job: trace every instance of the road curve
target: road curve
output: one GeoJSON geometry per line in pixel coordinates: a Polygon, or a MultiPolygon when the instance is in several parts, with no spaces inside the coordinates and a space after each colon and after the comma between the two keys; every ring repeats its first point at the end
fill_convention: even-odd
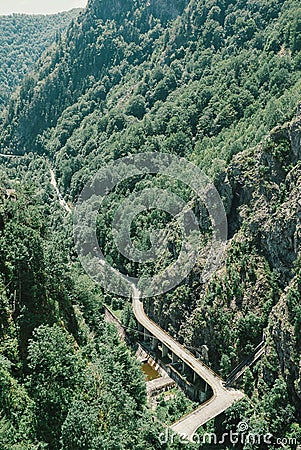
{"type": "MultiPolygon", "coordinates": [[[[243,398],[244,394],[240,391],[225,387],[223,380],[208,367],[180,344],[148,317],[145,312],[142,301],[140,300],[141,294],[135,285],[131,283],[132,297],[132,304],[134,315],[139,323],[183,361],[210,386],[213,392],[212,398],[173,424],[170,429],[193,442],[193,438],[198,428],[210,420],[222,413],[237,401],[243,398]]],[[[50,168],[51,179],[51,183],[57,192],[61,206],[70,214],[71,210],[60,193],[55,178],[54,173],[50,168]]],[[[105,260],[100,260],[101,264],[105,264],[105,260]]]]}
{"type": "Polygon", "coordinates": [[[193,441],[193,436],[199,427],[220,414],[230,407],[234,403],[244,397],[244,394],[240,391],[225,387],[221,378],[202,362],[175,340],[168,334],[151,320],[148,317],[145,313],[142,301],[140,299],[140,291],[132,284],[133,298],[133,311],[138,322],[183,361],[210,386],[213,392],[212,398],[198,408],[175,423],[170,427],[173,431],[183,435],[191,441],[193,441]]]}

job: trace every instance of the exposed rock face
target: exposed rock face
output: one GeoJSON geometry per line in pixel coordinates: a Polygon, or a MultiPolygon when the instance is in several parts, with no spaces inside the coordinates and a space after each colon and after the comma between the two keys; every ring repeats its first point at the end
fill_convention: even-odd
{"type": "Polygon", "coordinates": [[[146,3],[148,3],[151,12],[154,16],[159,18],[163,21],[173,19],[180,15],[185,7],[190,1],[184,0],[150,0],[146,3]]]}
{"type": "MultiPolygon", "coordinates": [[[[208,346],[209,361],[218,371],[222,355],[227,347],[233,349],[227,354],[232,361],[232,366],[245,357],[261,340],[264,328],[268,338],[267,359],[274,357],[272,364],[274,370],[269,370],[263,363],[261,377],[271,387],[278,376],[284,377],[293,403],[300,411],[301,393],[300,350],[292,313],[287,294],[294,284],[294,265],[300,257],[301,241],[301,146],[301,119],[273,130],[266,142],[255,149],[238,154],[233,160],[226,173],[221,175],[218,188],[224,201],[229,221],[229,243],[226,258],[215,277],[209,284],[201,285],[197,280],[202,264],[196,268],[189,281],[191,291],[185,294],[183,285],[172,295],[165,296],[164,301],[154,298],[149,306],[149,311],[162,326],[182,339],[186,345],[201,349],[204,344],[208,346]],[[245,318],[251,315],[255,323],[250,329],[253,333],[253,341],[245,342],[240,330],[245,318]],[[182,299],[181,306],[176,302],[177,295],[182,299]],[[235,253],[232,248],[241,249],[235,253]]],[[[301,295],[301,281],[295,289],[301,295]]]]}
{"type": "MultiPolygon", "coordinates": [[[[223,189],[227,194],[226,199],[232,199],[229,216],[230,232],[235,240],[244,229],[244,239],[250,239],[254,248],[266,258],[272,270],[278,274],[282,296],[269,315],[267,359],[270,352],[276,351],[279,365],[273,374],[263,368],[263,379],[269,383],[273,382],[272,377],[282,376],[285,380],[293,402],[297,411],[301,411],[301,359],[297,333],[289,299],[290,292],[293,288],[298,294],[300,300],[300,288],[294,276],[294,263],[300,256],[301,238],[301,120],[299,116],[295,121],[282,127],[275,128],[271,133],[266,143],[262,145],[254,152],[245,152],[235,157],[228,171],[223,189]]],[[[249,305],[250,311],[255,306],[249,305]]]]}
{"type": "Polygon", "coordinates": [[[230,186],[228,190],[233,192],[229,221],[230,237],[234,236],[243,225],[247,228],[247,233],[257,248],[268,260],[272,268],[280,272],[284,285],[288,282],[292,276],[291,270],[292,264],[297,257],[301,242],[301,204],[300,200],[301,188],[301,166],[300,162],[301,150],[300,144],[301,136],[301,121],[297,120],[289,125],[273,130],[267,143],[259,147],[255,153],[245,152],[235,158],[228,171],[227,179],[230,186]]]}
{"type": "Polygon", "coordinates": [[[279,361],[279,372],[284,378],[288,386],[292,399],[300,419],[301,417],[301,411],[300,407],[301,403],[301,361],[300,348],[298,352],[297,336],[294,328],[291,322],[290,313],[287,302],[287,294],[284,294],[273,310],[270,317],[270,323],[268,331],[272,339],[272,345],[276,350],[279,361]]]}
{"type": "Polygon", "coordinates": [[[301,116],[299,116],[298,119],[291,124],[288,130],[289,138],[290,139],[293,161],[295,162],[300,161],[301,153],[301,116]]]}

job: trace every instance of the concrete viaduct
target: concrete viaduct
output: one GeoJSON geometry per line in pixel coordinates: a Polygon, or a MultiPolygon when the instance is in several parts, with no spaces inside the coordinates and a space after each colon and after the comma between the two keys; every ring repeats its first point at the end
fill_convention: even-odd
{"type": "MultiPolygon", "coordinates": [[[[145,313],[140,293],[136,286],[131,283],[133,311],[139,326],[140,330],[144,332],[146,341],[149,338],[151,347],[155,350],[160,348],[163,360],[169,356],[171,359],[171,364],[178,364],[182,365],[182,374],[189,373],[192,378],[190,395],[196,400],[203,402],[198,408],[175,423],[170,428],[175,432],[192,441],[195,433],[199,427],[223,412],[236,402],[245,396],[242,392],[226,386],[224,381],[214,372],[150,319],[145,313]]],[[[53,171],[50,169],[51,179],[51,183],[55,189],[59,198],[60,204],[70,215],[71,210],[61,195],[57,186],[53,171]]],[[[99,261],[104,265],[106,261],[99,261]]]]}
{"type": "Polygon", "coordinates": [[[206,401],[192,412],[181,419],[170,427],[172,430],[192,440],[194,435],[198,428],[210,420],[222,413],[237,401],[243,398],[244,394],[240,391],[226,387],[222,379],[201,361],[197,358],[150,319],[145,313],[139,290],[132,284],[132,295],[133,309],[140,331],[144,332],[145,340],[149,342],[150,347],[154,350],[160,350],[163,360],[169,357],[172,365],[177,363],[182,365],[182,374],[188,372],[192,373],[192,383],[195,400],[202,401],[206,401]]]}

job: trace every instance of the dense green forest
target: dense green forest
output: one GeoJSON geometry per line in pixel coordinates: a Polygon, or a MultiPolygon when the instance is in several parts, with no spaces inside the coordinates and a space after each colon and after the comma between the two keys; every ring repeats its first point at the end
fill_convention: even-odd
{"type": "MultiPolygon", "coordinates": [[[[159,444],[158,435],[162,430],[161,420],[170,421],[165,409],[159,409],[156,418],[147,405],[145,385],[139,365],[113,329],[103,322],[103,302],[120,311],[126,325],[134,324],[128,300],[104,291],[85,274],[78,261],[72,238],[72,218],[61,209],[50,182],[49,169],[54,169],[61,191],[72,208],[85,184],[104,164],[126,155],[150,151],[183,156],[203,169],[213,180],[223,200],[228,220],[228,241],[226,255],[210,282],[200,283],[210,229],[205,211],[193,205],[204,236],[203,253],[189,277],[170,293],[145,300],[147,313],[180,342],[191,348],[209,347],[206,363],[224,377],[257,346],[265,333],[267,345],[264,357],[247,371],[237,385],[248,396],[198,432],[235,430],[241,420],[247,420],[251,430],[301,442],[301,312],[300,239],[301,79],[301,7],[298,0],[149,0],[122,1],[90,0],[86,11],[71,23],[65,35],[58,37],[4,108],[0,133],[1,153],[13,153],[17,158],[1,158],[1,187],[16,190],[17,201],[2,196],[0,207],[0,286],[2,306],[0,320],[0,447],[6,450],[29,449],[69,450],[182,448],[176,444],[159,444]]],[[[178,232],[167,216],[158,211],[136,217],[133,228],[134,238],[141,248],[148,248],[150,225],[154,223],[167,231],[169,241],[168,254],[155,263],[140,266],[120,255],[112,240],[111,222],[115,212],[130,192],[138,193],[149,185],[166,188],[165,178],[146,176],[124,184],[115,191],[96,219],[98,238],[107,260],[123,273],[140,276],[158,271],[176,255],[179,244],[178,232]]],[[[242,449],[296,449],[297,444],[237,446],[242,449]]],[[[170,183],[169,188],[186,200],[190,193],[180,184],[170,183]]]]}
{"type": "Polygon", "coordinates": [[[1,63],[0,74],[0,109],[5,104],[13,92],[23,79],[33,68],[35,63],[49,46],[54,43],[56,38],[65,30],[72,20],[79,14],[80,10],[75,9],[68,12],[60,13],[52,15],[35,15],[15,14],[7,16],[0,16],[0,59],[1,63]]]}

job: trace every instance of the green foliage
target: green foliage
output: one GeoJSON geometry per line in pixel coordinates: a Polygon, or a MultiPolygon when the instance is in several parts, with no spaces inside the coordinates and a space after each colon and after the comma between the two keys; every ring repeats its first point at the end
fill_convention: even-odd
{"type": "Polygon", "coordinates": [[[81,373],[83,365],[75,350],[75,341],[62,329],[55,325],[52,327],[46,326],[42,326],[36,329],[33,334],[33,338],[29,341],[28,350],[28,366],[30,373],[28,380],[28,389],[30,393],[35,400],[35,414],[37,422],[37,429],[41,440],[48,442],[53,442],[54,447],[57,446],[60,429],[68,410],[68,407],[74,395],[75,388],[81,382],[81,373]]]}
{"type": "Polygon", "coordinates": [[[62,446],[62,450],[72,450],[76,449],[80,450],[84,449],[95,450],[99,449],[101,444],[102,439],[99,435],[100,419],[100,412],[98,408],[89,406],[83,401],[75,401],[69,411],[65,421],[62,427],[62,434],[61,438],[62,446]]]}
{"type": "MultiPolygon", "coordinates": [[[[0,109],[4,106],[12,93],[30,71],[34,68],[35,64],[45,50],[59,38],[60,33],[64,31],[70,23],[78,14],[80,10],[71,10],[71,11],[48,16],[36,15],[15,14],[8,16],[0,16],[0,26],[1,30],[0,39],[0,59],[1,63],[0,74],[0,84],[1,88],[0,101],[0,109]]],[[[26,81],[23,88],[26,89],[26,81]]]]}
{"type": "Polygon", "coordinates": [[[227,161],[244,146],[259,142],[269,129],[291,116],[291,112],[298,104],[298,64],[299,50],[295,44],[298,40],[298,19],[301,9],[296,0],[267,2],[269,14],[263,3],[231,4],[215,0],[210,7],[204,1],[192,3],[189,15],[183,13],[175,22],[167,23],[166,19],[176,11],[180,12],[186,2],[168,9],[169,1],[165,0],[159,8],[153,7],[153,21],[146,19],[144,5],[118,5],[119,14],[105,25],[101,20],[107,6],[98,7],[96,2],[89,6],[95,13],[80,16],[68,31],[66,41],[57,42],[55,47],[41,62],[41,71],[28,79],[21,90],[19,98],[12,101],[6,113],[5,123],[9,123],[1,143],[9,142],[27,149],[35,147],[38,151],[54,153],[59,150],[60,171],[66,163],[67,190],[74,175],[83,165],[92,164],[105,143],[105,152],[110,158],[132,152],[136,147],[141,150],[155,148],[189,155],[210,172],[214,158],[227,161]],[[68,161],[70,148],[74,161],[68,161]],[[127,20],[123,14],[129,8],[127,20]]]}
{"type": "MultiPolygon", "coordinates": [[[[0,203],[0,275],[1,304],[0,321],[1,352],[13,365],[5,362],[0,381],[10,404],[3,404],[3,417],[0,422],[4,448],[46,446],[49,450],[159,448],[157,428],[146,409],[145,385],[140,368],[109,326],[103,324],[102,303],[109,298],[113,308],[122,309],[123,299],[103,295],[82,272],[75,261],[70,220],[59,212],[45,173],[50,173],[46,157],[50,159],[63,194],[73,204],[87,180],[103,165],[122,156],[149,151],[174,153],[191,159],[213,177],[225,200],[229,221],[230,242],[224,264],[208,284],[200,284],[203,254],[187,281],[172,292],[145,303],[149,312],[166,329],[209,359],[208,363],[225,375],[259,343],[264,329],[270,324],[270,340],[285,333],[273,331],[270,321],[281,292],[292,276],[291,264],[296,255],[278,253],[269,240],[274,224],[281,230],[281,217],[275,214],[282,206],[290,180],[287,176],[293,162],[291,140],[282,138],[260,148],[256,146],[272,128],[294,117],[300,94],[300,3],[296,0],[224,1],[220,0],[152,1],[89,1],[87,11],[71,24],[63,39],[57,39],[8,104],[1,123],[0,148],[20,155],[34,152],[16,162],[3,164],[0,174],[3,186],[17,186],[17,201],[0,203]],[[242,153],[232,158],[249,147],[257,150],[242,153]]],[[[280,436],[298,435],[295,386],[297,369],[283,381],[288,361],[281,361],[274,345],[270,343],[265,371],[246,371],[242,384],[254,403],[255,411],[245,400],[227,411],[223,429],[235,429],[246,416],[252,429],[280,436]]],[[[150,248],[152,227],[167,230],[168,246],[166,253],[156,264],[139,267],[119,254],[112,242],[111,218],[125,197],[153,184],[153,176],[130,180],[115,189],[97,218],[97,233],[106,257],[118,270],[137,276],[151,275],[156,269],[163,269],[179,251],[181,243],[179,231],[168,215],[155,210],[138,215],[130,232],[137,247],[144,250],[150,248]]],[[[285,297],[288,310],[293,364],[299,361],[301,319],[299,270],[297,262],[294,279],[285,297]]],[[[171,183],[173,190],[190,201],[202,228],[202,249],[205,256],[210,235],[208,216],[180,183],[171,183]]],[[[162,420],[173,420],[186,411],[186,399],[163,401],[158,410],[162,420]]],[[[130,307],[126,302],[122,315],[124,325],[135,329],[130,307]]],[[[158,187],[167,189],[166,180],[162,177],[155,182],[158,187]]],[[[23,78],[22,70],[17,69],[16,79],[23,78]]],[[[289,225],[296,235],[294,217],[289,225]]]]}
{"type": "Polygon", "coordinates": [[[254,388],[254,377],[251,370],[248,367],[243,377],[243,388],[245,393],[250,397],[252,397],[253,392],[254,388]]]}
{"type": "Polygon", "coordinates": [[[186,397],[182,391],[178,390],[172,390],[162,394],[161,394],[156,407],[156,415],[159,421],[168,425],[172,424],[178,420],[183,416],[187,414],[197,407],[197,405],[193,403],[186,397]]]}
{"type": "Polygon", "coordinates": [[[225,354],[223,354],[220,361],[220,370],[221,376],[225,378],[230,374],[231,370],[231,360],[229,356],[225,354]]]}
{"type": "Polygon", "coordinates": [[[0,421],[0,440],[1,446],[4,450],[13,449],[15,444],[20,443],[27,449],[34,448],[31,444],[34,437],[35,415],[34,417],[33,403],[24,387],[14,379],[11,373],[11,363],[0,355],[0,408],[1,412],[0,421]]]}
{"type": "Polygon", "coordinates": [[[260,340],[262,336],[262,332],[261,331],[263,328],[262,318],[257,316],[253,313],[249,313],[246,317],[242,317],[239,321],[237,325],[237,331],[238,345],[243,349],[246,355],[250,354],[256,346],[260,340]]]}
{"type": "Polygon", "coordinates": [[[293,421],[294,414],[294,410],[293,406],[289,404],[288,400],[288,396],[287,387],[285,383],[282,379],[278,379],[269,393],[269,395],[265,394],[263,400],[263,408],[265,412],[267,420],[270,424],[269,428],[271,432],[274,436],[285,436],[288,430],[290,425],[293,421]]]}
{"type": "Polygon", "coordinates": [[[144,98],[141,94],[136,97],[132,98],[130,103],[128,106],[127,111],[126,109],[127,114],[132,115],[141,120],[145,114],[146,112],[146,106],[144,98]]]}
{"type": "Polygon", "coordinates": [[[128,338],[133,342],[140,338],[139,337],[138,333],[135,331],[137,327],[137,323],[130,303],[127,302],[124,307],[121,314],[121,321],[122,323],[125,327],[128,338]]]}
{"type": "MultiPolygon", "coordinates": [[[[87,276],[82,274],[76,264],[70,271],[65,257],[69,243],[69,237],[64,239],[65,232],[68,236],[69,225],[65,223],[66,229],[60,229],[61,223],[56,213],[56,207],[52,208],[50,194],[46,195],[47,203],[43,206],[40,201],[44,193],[40,183],[43,177],[38,176],[39,195],[37,194],[34,176],[30,189],[21,183],[17,193],[17,201],[0,200],[1,276],[1,301],[3,305],[1,316],[0,376],[1,448],[7,450],[40,449],[83,448],[103,448],[112,449],[119,445],[123,448],[143,448],[148,439],[157,448],[159,431],[153,426],[146,410],[146,393],[144,379],[139,363],[134,360],[125,345],[120,343],[113,329],[106,329],[103,319],[102,294],[87,276]],[[50,221],[44,220],[44,213],[48,218],[52,209],[52,226],[59,226],[56,234],[50,233],[50,221]],[[18,262],[22,268],[18,271],[18,262]]],[[[34,164],[40,175],[43,171],[36,160],[34,164]]],[[[15,169],[7,167],[7,173],[13,174],[15,169]]],[[[19,168],[19,176],[22,176],[22,163],[19,168]]]]}
{"type": "Polygon", "coordinates": [[[296,338],[297,347],[300,352],[301,346],[301,307],[300,303],[301,281],[301,271],[300,258],[298,258],[295,263],[295,277],[291,286],[287,294],[287,300],[288,304],[289,316],[291,323],[293,324],[296,338]]]}
{"type": "MultiPolygon", "coordinates": [[[[245,450],[262,449],[270,449],[277,450],[279,446],[277,439],[281,440],[298,435],[299,429],[293,421],[293,408],[287,404],[287,391],[283,380],[277,379],[273,388],[268,393],[264,394],[263,401],[261,404],[255,397],[252,403],[247,400],[242,400],[231,407],[226,411],[224,420],[218,427],[221,433],[228,431],[236,432],[240,435],[243,434],[239,430],[239,423],[243,422],[248,424],[248,429],[246,433],[261,435],[261,443],[253,442],[248,443],[246,439],[241,448],[245,450]],[[270,435],[272,444],[265,444],[262,437],[270,435]]],[[[228,449],[235,448],[230,443],[228,449]]],[[[296,444],[289,448],[296,449],[296,444]]]]}
{"type": "MultiPolygon", "coordinates": [[[[210,349],[209,356],[215,370],[221,371],[222,376],[229,376],[230,369],[234,368],[239,362],[248,357],[262,340],[263,332],[268,323],[269,315],[273,306],[278,301],[279,289],[269,265],[263,256],[259,255],[260,250],[256,251],[256,247],[241,235],[238,239],[233,239],[228,248],[224,269],[222,273],[216,274],[204,288],[199,290],[195,286],[195,293],[191,287],[188,296],[190,306],[194,300],[197,305],[193,310],[188,322],[183,325],[180,333],[193,347],[200,348],[205,343],[210,349]]],[[[182,307],[182,298],[178,299],[173,295],[173,309],[182,307]]]]}

